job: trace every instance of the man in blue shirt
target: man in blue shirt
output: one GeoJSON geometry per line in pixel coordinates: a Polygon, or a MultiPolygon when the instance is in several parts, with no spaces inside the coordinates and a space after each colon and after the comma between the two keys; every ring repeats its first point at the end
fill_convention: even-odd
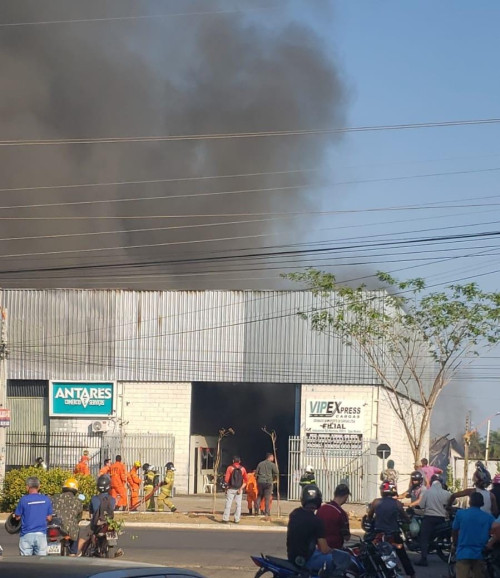
{"type": "Polygon", "coordinates": [[[486,575],[486,569],[482,553],[489,539],[491,527],[495,521],[492,515],[485,512],[480,509],[484,504],[484,500],[482,494],[475,492],[470,495],[469,502],[470,508],[458,511],[453,523],[452,540],[456,548],[456,574],[457,578],[481,578],[486,575]]]}
{"type": "Polygon", "coordinates": [[[28,556],[32,555],[47,556],[47,540],[46,536],[47,528],[47,522],[51,521],[53,512],[52,509],[52,503],[49,497],[39,493],[40,483],[38,477],[29,477],[26,482],[26,486],[27,494],[20,499],[18,504],[14,513],[16,519],[21,519],[21,525],[19,547],[21,556],[28,556]]]}

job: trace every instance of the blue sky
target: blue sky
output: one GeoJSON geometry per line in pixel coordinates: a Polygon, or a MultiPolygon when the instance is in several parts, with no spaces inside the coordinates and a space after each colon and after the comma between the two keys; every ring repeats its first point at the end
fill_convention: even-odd
{"type": "MultiPolygon", "coordinates": [[[[334,2],[335,12],[332,26],[323,25],[334,55],[339,61],[349,93],[347,126],[382,125],[499,117],[500,77],[498,71],[500,3],[492,1],[477,2],[455,1],[345,1],[334,2]]],[[[330,164],[336,181],[387,178],[439,172],[470,171],[500,167],[500,125],[479,126],[349,134],[332,150],[330,164]]],[[[334,195],[336,208],[363,208],[426,203],[459,199],[475,199],[479,206],[407,213],[359,215],[342,221],[355,225],[366,234],[414,231],[434,228],[433,234],[498,230],[499,210],[481,197],[497,195],[499,172],[492,171],[336,187],[334,195]],[[374,221],[384,222],[401,219],[410,222],[360,226],[374,221]],[[444,229],[463,225],[463,229],[444,229]]],[[[455,432],[463,423],[465,411],[469,408],[473,410],[473,424],[500,410],[500,397],[498,383],[498,359],[483,359],[458,382],[445,390],[439,403],[432,429],[437,433],[455,432]],[[450,400],[454,408],[453,418],[449,419],[450,400]]],[[[489,273],[500,268],[494,242],[471,244],[455,255],[467,253],[471,246],[494,254],[425,265],[398,273],[402,277],[423,275],[431,285],[472,276],[487,290],[498,290],[500,275],[489,273]]],[[[377,268],[393,270],[405,267],[392,265],[387,257],[377,268]]]]}

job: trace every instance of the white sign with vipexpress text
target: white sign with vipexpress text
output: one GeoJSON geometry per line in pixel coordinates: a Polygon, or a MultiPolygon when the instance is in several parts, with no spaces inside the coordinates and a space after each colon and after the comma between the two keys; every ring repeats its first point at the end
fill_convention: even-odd
{"type": "Polygon", "coordinates": [[[305,429],[306,433],[356,434],[363,434],[363,404],[359,401],[352,401],[340,398],[341,399],[329,399],[325,400],[311,399],[306,399],[306,410],[305,429]]]}

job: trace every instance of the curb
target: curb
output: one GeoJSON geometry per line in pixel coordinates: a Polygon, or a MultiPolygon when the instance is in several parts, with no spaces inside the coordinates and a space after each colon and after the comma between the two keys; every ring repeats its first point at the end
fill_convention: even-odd
{"type": "MultiPolygon", "coordinates": [[[[286,533],[287,527],[267,526],[241,525],[237,525],[233,523],[212,525],[213,524],[177,523],[167,523],[130,522],[126,522],[124,528],[125,532],[129,528],[143,528],[163,530],[175,529],[182,530],[202,530],[223,531],[264,532],[268,533],[272,532],[281,533],[286,533]]],[[[350,535],[361,536],[365,533],[360,529],[352,529],[350,535]]]]}
{"type": "Polygon", "coordinates": [[[125,532],[129,528],[146,528],[162,530],[174,529],[183,530],[200,530],[223,531],[235,531],[262,532],[271,532],[286,533],[287,529],[286,527],[267,526],[261,526],[234,524],[232,521],[227,524],[213,524],[177,523],[159,523],[125,522],[124,528],[125,532]]]}

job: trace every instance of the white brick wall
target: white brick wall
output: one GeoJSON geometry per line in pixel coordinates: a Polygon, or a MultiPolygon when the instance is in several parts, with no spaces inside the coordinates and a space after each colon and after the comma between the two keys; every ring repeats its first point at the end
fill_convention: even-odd
{"type": "MultiPolygon", "coordinates": [[[[410,447],[407,436],[402,423],[395,413],[390,403],[389,394],[384,388],[380,387],[379,390],[380,399],[379,408],[379,418],[380,426],[378,439],[380,443],[386,443],[390,446],[392,451],[390,457],[395,463],[395,468],[400,472],[400,476],[398,484],[399,490],[403,490],[408,486],[409,476],[414,469],[414,459],[410,447]]],[[[427,432],[425,438],[423,454],[421,457],[428,457],[429,439],[429,432],[427,432]]],[[[419,406],[414,406],[414,412],[418,415],[419,406]]]]}
{"type": "MultiPolygon", "coordinates": [[[[362,403],[364,411],[364,426],[363,437],[364,441],[375,440],[379,443],[387,443],[391,448],[391,454],[390,459],[394,460],[396,469],[400,472],[399,488],[403,489],[408,486],[409,475],[413,469],[413,456],[402,423],[396,415],[390,403],[387,390],[378,386],[348,386],[326,385],[303,385],[301,399],[301,422],[300,427],[301,435],[305,436],[305,426],[306,404],[309,400],[330,398],[338,401],[342,400],[345,405],[351,402],[362,403]]],[[[370,492],[377,492],[378,476],[382,470],[382,459],[373,462],[378,469],[378,474],[372,473],[374,480],[370,492]]],[[[423,458],[429,449],[429,435],[427,431],[424,447],[425,447],[423,458]]]]}
{"type": "Polygon", "coordinates": [[[50,432],[75,433],[82,433],[89,434],[91,424],[98,418],[89,419],[81,418],[50,418],[50,432]]]}
{"type": "Polygon", "coordinates": [[[189,451],[191,403],[192,383],[148,383],[120,383],[118,387],[119,400],[117,410],[118,416],[123,422],[123,432],[128,433],[145,433],[165,434],[169,433],[175,436],[175,460],[176,474],[175,485],[177,493],[188,493],[189,451]]]}

